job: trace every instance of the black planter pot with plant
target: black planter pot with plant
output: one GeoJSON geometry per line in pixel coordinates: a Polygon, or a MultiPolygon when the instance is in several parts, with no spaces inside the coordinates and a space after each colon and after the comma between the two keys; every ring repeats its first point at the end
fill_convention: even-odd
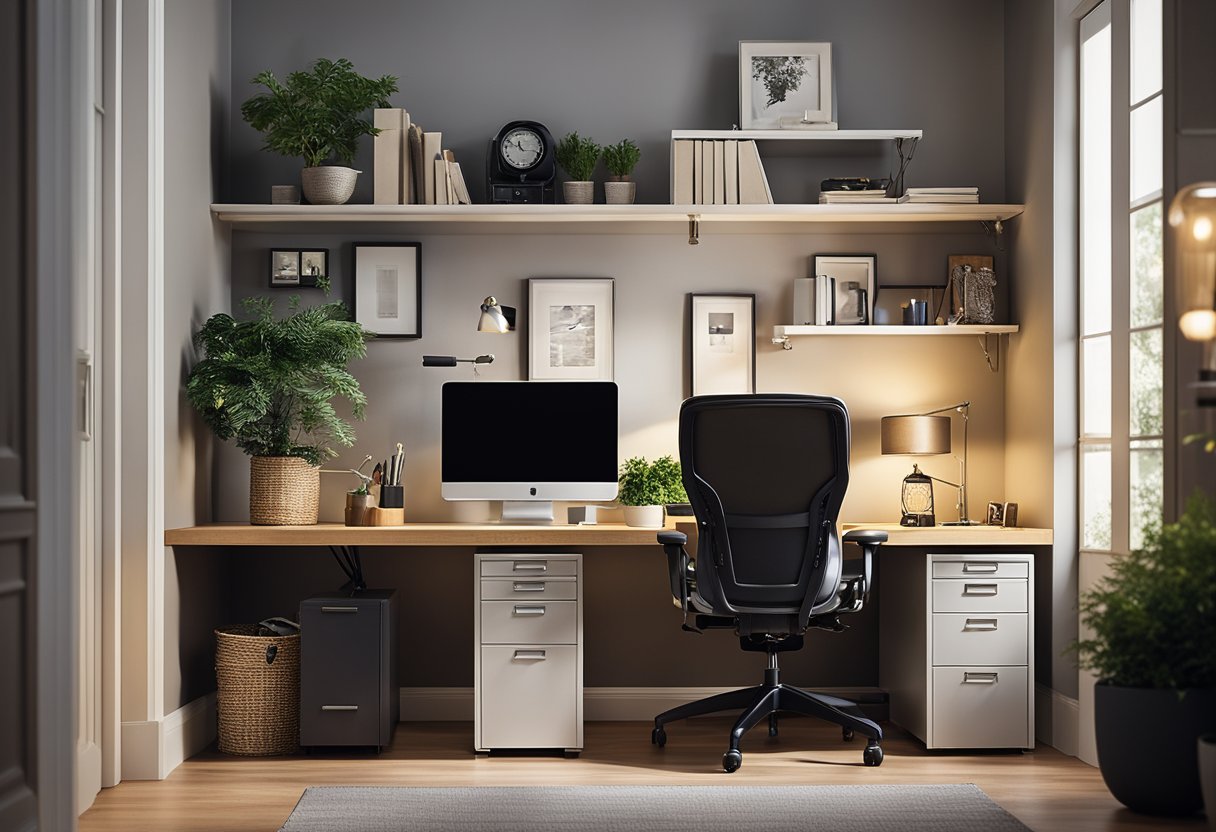
{"type": "Polygon", "coordinates": [[[1201,734],[1216,732],[1216,505],[1199,494],[1192,498],[1179,521],[1147,532],[1145,547],[1113,562],[1112,573],[1081,598],[1081,617],[1094,636],[1077,644],[1081,665],[1100,677],[1095,689],[1095,731],[1100,770],[1111,793],[1131,810],[1148,814],[1182,816],[1198,812],[1203,805],[1198,768],[1197,740],[1201,734]]]}

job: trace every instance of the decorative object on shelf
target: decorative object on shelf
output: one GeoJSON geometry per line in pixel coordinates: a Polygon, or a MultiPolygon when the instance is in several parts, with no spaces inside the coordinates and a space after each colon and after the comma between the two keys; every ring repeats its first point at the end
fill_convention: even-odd
{"type": "Polygon", "coordinates": [[[344,204],[353,193],[358,171],[348,167],[354,160],[360,137],[379,132],[363,114],[372,109],[388,107],[388,97],[397,91],[397,79],[391,75],[372,80],[356,73],[350,60],[320,58],[312,64],[310,70],[291,72],[282,83],[268,69],[255,76],[252,83],[264,86],[267,91],[247,99],[241,107],[242,116],[252,127],[264,134],[264,149],[304,160],[305,167],[301,175],[304,196],[312,204],[344,204]],[[333,158],[344,165],[326,165],[333,158]]]}
{"type": "Polygon", "coordinates": [[[922,299],[911,298],[906,305],[901,305],[902,315],[902,325],[919,326],[923,326],[928,325],[928,302],[922,299]]]}
{"type": "Polygon", "coordinates": [[[886,197],[908,201],[909,197],[906,192],[905,183],[905,175],[919,143],[919,138],[912,138],[896,137],[895,143],[899,164],[895,174],[889,177],[890,181],[886,188],[886,197]]]}
{"type": "Polygon", "coordinates": [[[606,204],[633,204],[636,199],[636,183],[629,179],[640,158],[640,149],[631,139],[624,139],[616,144],[605,146],[602,152],[605,165],[612,177],[604,183],[605,199],[606,204]]]}
{"type": "Polygon", "coordinates": [[[532,121],[513,121],[504,126],[490,142],[487,157],[487,187],[488,201],[492,203],[526,203],[551,204],[555,202],[554,183],[556,174],[555,159],[555,142],[545,125],[532,121]]]}
{"type": "Polygon", "coordinates": [[[348,318],[347,310],[339,301],[302,309],[293,297],[289,316],[275,320],[273,300],[249,297],[244,303],[250,319],[239,322],[225,312],[211,316],[194,337],[205,358],[193,367],[186,382],[186,393],[193,407],[221,440],[235,439],[237,446],[251,457],[250,522],[256,525],[316,524],[319,504],[319,463],[336,454],[332,446],[352,446],[355,436],[350,424],[335,413],[331,400],[345,397],[355,418],[363,419],[366,400],[357,380],[347,369],[347,363],[366,354],[366,331],[348,318]]]}
{"type": "Polygon", "coordinates": [[[983,268],[994,269],[994,258],[990,255],[949,255],[947,259],[946,282],[950,296],[950,311],[947,318],[948,323],[963,323],[962,317],[965,301],[965,287],[960,283],[956,283],[954,276],[960,267],[969,267],[972,271],[977,272],[983,268]]]}
{"type": "MultiPolygon", "coordinates": [[[[970,401],[965,401],[958,404],[918,414],[884,416],[881,420],[881,453],[885,455],[939,455],[951,452],[951,423],[949,417],[937,415],[953,411],[962,414],[963,421],[964,445],[960,466],[961,477],[959,483],[928,475],[933,480],[958,489],[958,501],[959,521],[945,521],[944,526],[979,525],[978,521],[971,520],[968,516],[967,501],[967,476],[968,430],[970,401]]],[[[919,469],[914,465],[914,474],[920,473],[919,469]]]]}
{"type": "Polygon", "coordinates": [[[1099,679],[1094,688],[1095,734],[1099,765],[1104,780],[1114,797],[1133,811],[1156,815],[1191,816],[1203,806],[1197,755],[1197,737],[1216,732],[1216,619],[1210,608],[1216,594],[1216,507],[1209,496],[1197,491],[1177,522],[1146,530],[1144,547],[1111,561],[1110,573],[1080,598],[1081,624],[1093,634],[1075,645],[1080,665],[1099,679]]]}
{"type": "Polygon", "coordinates": [[[283,250],[271,249],[270,254],[270,287],[275,288],[296,288],[300,286],[300,250],[283,250]]]}
{"type": "Polygon", "coordinates": [[[421,305],[421,256],[419,243],[373,243],[354,243],[354,280],[353,284],[355,320],[367,330],[379,337],[406,338],[420,338],[422,334],[421,305]]]}
{"type": "Polygon", "coordinates": [[[740,41],[739,46],[740,78],[740,125],[742,129],[797,127],[816,129],[834,129],[832,92],[831,43],[763,41],[740,41]]]}
{"type": "Polygon", "coordinates": [[[504,334],[515,330],[517,311],[515,307],[501,305],[493,295],[485,298],[481,305],[477,331],[482,332],[504,334]]]}
{"type": "Polygon", "coordinates": [[[614,376],[614,281],[610,278],[529,278],[529,340],[528,380],[574,379],[611,381],[614,376]]]}
{"type": "Polygon", "coordinates": [[[626,526],[655,528],[664,526],[664,506],[669,503],[682,503],[687,501],[687,495],[683,487],[681,464],[669,455],[649,463],[644,457],[633,457],[625,461],[620,468],[617,500],[624,508],[626,526]]]}
{"type": "Polygon", "coordinates": [[[879,325],[905,323],[904,316],[905,310],[911,308],[911,301],[924,302],[926,310],[925,325],[944,325],[947,312],[945,308],[948,284],[892,284],[877,286],[874,307],[874,323],[879,325]]]}
{"type": "Polygon", "coordinates": [[[689,293],[691,395],[722,393],[755,393],[755,294],[734,293],[722,294],[705,294],[689,293]]]}
{"type": "Polygon", "coordinates": [[[987,505],[985,524],[991,526],[1004,526],[1004,503],[990,501],[987,505]]]}
{"type": "Polygon", "coordinates": [[[271,185],[271,204],[299,204],[301,199],[299,186],[291,184],[286,185],[271,185]]]}
{"type": "Polygon", "coordinates": [[[834,303],[834,321],[836,325],[865,325],[873,322],[874,312],[873,306],[877,281],[876,254],[819,254],[814,256],[814,271],[816,275],[823,275],[833,278],[835,282],[834,303]]]}
{"type": "MultiPolygon", "coordinates": [[[[1168,219],[1175,241],[1175,279],[1180,331],[1187,340],[1202,344],[1202,355],[1197,382],[1192,384],[1199,406],[1216,406],[1216,266],[1216,182],[1202,182],[1187,186],[1178,192],[1170,204],[1168,219]]],[[[1209,809],[1209,817],[1216,815],[1216,806],[1209,809]]]]}
{"type": "Polygon", "coordinates": [[[1018,524],[1018,503],[1014,502],[1006,502],[1003,507],[1002,526],[1009,528],[1016,528],[1018,524]]]}
{"type": "Polygon", "coordinates": [[[591,178],[601,153],[601,147],[590,138],[581,138],[577,132],[570,132],[558,144],[555,152],[557,162],[572,180],[563,183],[563,201],[568,204],[592,204],[594,200],[594,183],[591,178]]]}
{"type": "Polygon", "coordinates": [[[936,525],[932,483],[932,478],[922,472],[914,462],[913,471],[903,479],[901,487],[901,525],[911,527],[931,527],[936,525]]]}
{"type": "Polygon", "coordinates": [[[992,269],[985,267],[975,271],[968,265],[955,266],[951,274],[952,292],[954,296],[962,298],[961,306],[953,323],[970,324],[989,324],[994,322],[995,314],[995,291],[996,280],[992,269]]]}

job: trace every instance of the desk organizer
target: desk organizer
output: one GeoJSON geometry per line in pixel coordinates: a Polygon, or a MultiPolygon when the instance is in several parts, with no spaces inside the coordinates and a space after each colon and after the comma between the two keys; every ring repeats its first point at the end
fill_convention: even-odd
{"type": "Polygon", "coordinates": [[[374,505],[374,496],[347,493],[344,522],[346,526],[392,526],[405,524],[403,501],[403,486],[381,486],[380,491],[379,506],[374,505]]]}

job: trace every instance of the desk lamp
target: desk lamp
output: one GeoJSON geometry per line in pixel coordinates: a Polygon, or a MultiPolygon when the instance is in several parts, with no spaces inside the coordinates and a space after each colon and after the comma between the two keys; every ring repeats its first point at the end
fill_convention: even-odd
{"type": "Polygon", "coordinates": [[[481,311],[477,331],[502,334],[515,330],[516,308],[500,305],[494,296],[490,296],[485,298],[481,306],[481,311]]]}
{"type": "Polygon", "coordinates": [[[947,522],[941,525],[979,525],[968,518],[966,488],[969,408],[971,402],[965,402],[919,414],[885,416],[881,421],[881,452],[885,455],[937,455],[951,452],[951,424],[949,416],[937,415],[954,411],[962,414],[964,425],[964,448],[961,462],[961,483],[955,483],[923,473],[915,463],[911,474],[905,477],[901,491],[902,515],[901,526],[931,526],[935,524],[931,481],[936,481],[958,489],[959,520],[947,522]]]}
{"type": "Polygon", "coordinates": [[[1176,304],[1180,314],[1179,327],[1185,339],[1203,344],[1203,353],[1198,382],[1194,385],[1199,406],[1216,406],[1216,182],[1201,182],[1181,189],[1171,203],[1168,215],[1169,225],[1174,229],[1175,249],[1175,270],[1177,281],[1176,304]]]}

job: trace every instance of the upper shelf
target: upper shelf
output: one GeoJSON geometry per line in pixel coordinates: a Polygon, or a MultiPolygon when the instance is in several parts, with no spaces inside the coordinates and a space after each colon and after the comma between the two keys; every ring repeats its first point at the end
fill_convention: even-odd
{"type": "Polygon", "coordinates": [[[978,324],[914,326],[876,325],[815,326],[811,325],[775,325],[773,333],[774,339],[783,339],[793,336],[898,336],[973,335],[1009,334],[1019,332],[1018,324],[978,324]]]}
{"type": "Polygon", "coordinates": [[[784,129],[739,130],[673,130],[671,136],[673,140],[684,139],[717,140],[810,140],[837,141],[879,141],[906,138],[919,139],[923,137],[923,130],[873,129],[828,130],[788,128],[784,129]]]}

